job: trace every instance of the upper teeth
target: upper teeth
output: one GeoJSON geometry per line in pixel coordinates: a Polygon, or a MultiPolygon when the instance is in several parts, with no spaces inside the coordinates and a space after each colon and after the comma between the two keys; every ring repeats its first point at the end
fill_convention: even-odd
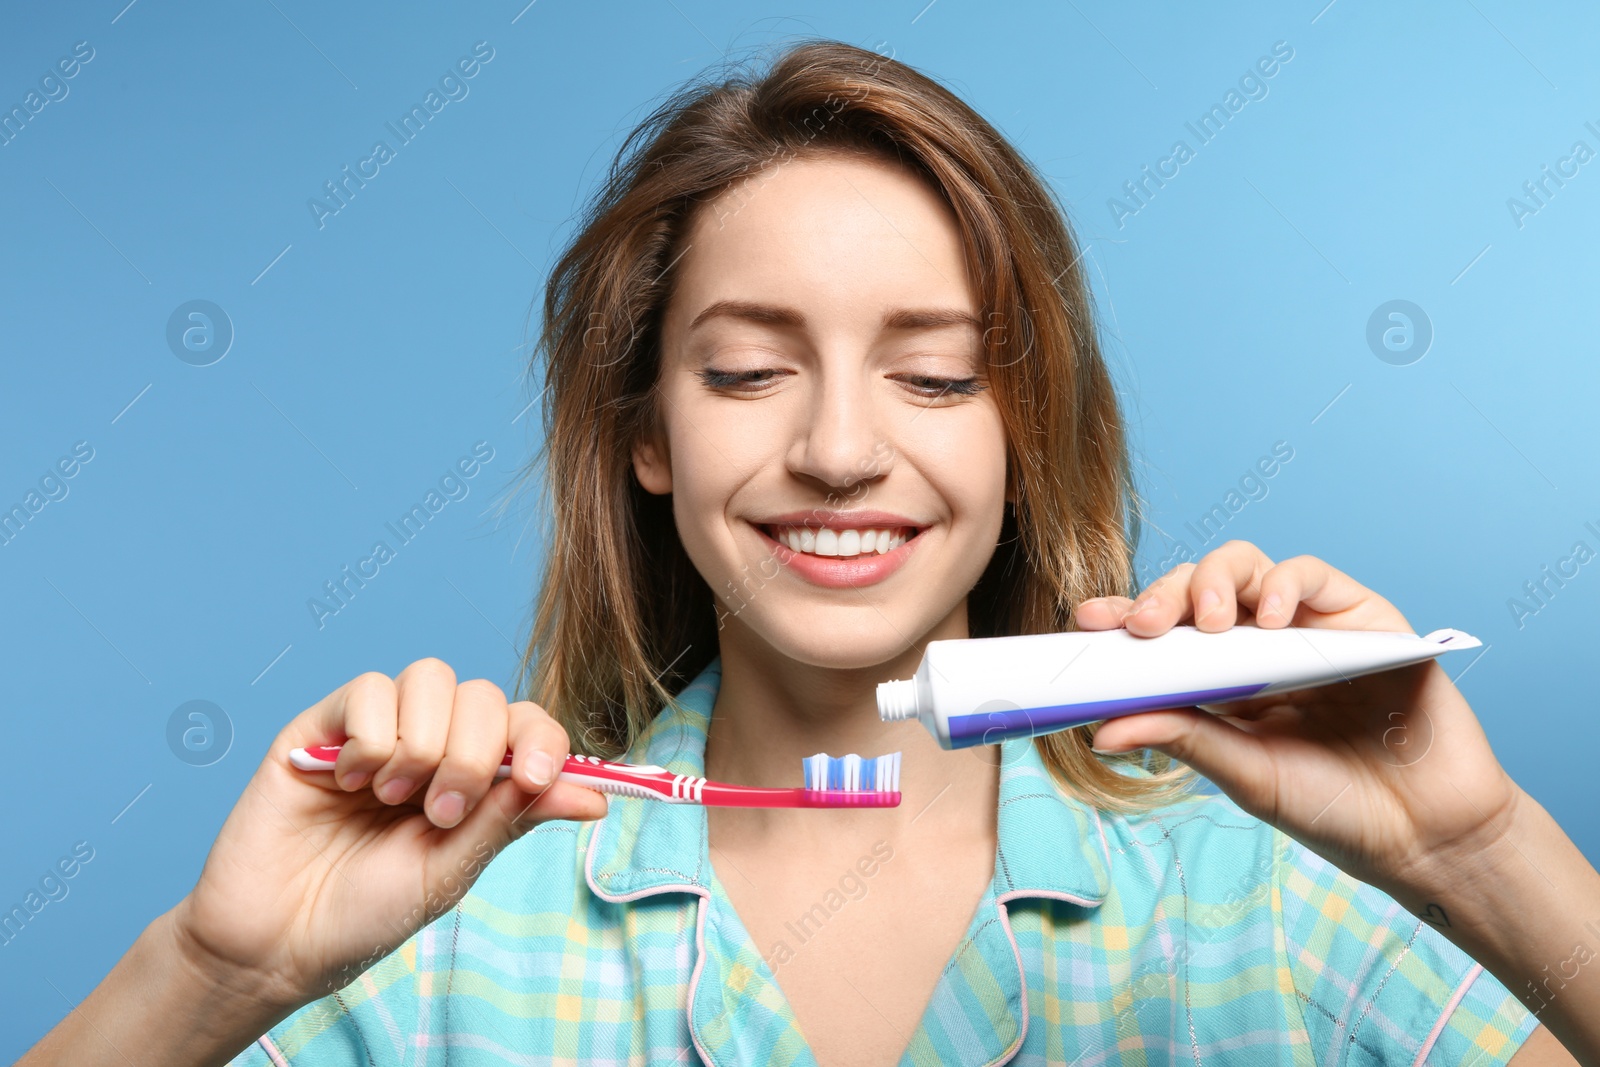
{"type": "Polygon", "coordinates": [[[867,554],[884,554],[904,544],[909,535],[906,527],[837,530],[804,526],[777,526],[774,532],[774,538],[794,551],[822,556],[845,557],[867,554]]]}

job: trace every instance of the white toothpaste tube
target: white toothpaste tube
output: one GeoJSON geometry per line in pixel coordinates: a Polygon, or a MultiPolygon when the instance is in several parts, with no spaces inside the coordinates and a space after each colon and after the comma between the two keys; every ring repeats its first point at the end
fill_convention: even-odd
{"type": "Polygon", "coordinates": [[[1455,629],[1439,629],[1422,636],[1406,632],[1236,626],[1214,634],[1180,625],[1157,637],[1139,637],[1124,629],[931,641],[913,678],[883,682],[876,689],[880,717],[884,722],[918,719],[947,750],[996,743],[1012,738],[1034,736],[1137,712],[1224,703],[1337,682],[1430,659],[1448,651],[1480,647],[1479,639],[1455,629]]]}

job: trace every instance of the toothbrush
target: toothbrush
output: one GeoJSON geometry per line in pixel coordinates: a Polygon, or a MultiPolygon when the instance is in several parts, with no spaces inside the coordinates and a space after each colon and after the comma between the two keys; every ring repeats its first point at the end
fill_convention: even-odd
{"type": "MultiPolygon", "coordinates": [[[[834,758],[823,752],[803,759],[805,787],[773,788],[733,785],[675,773],[654,765],[637,765],[601,760],[598,756],[568,755],[558,779],[606,793],[672,803],[686,803],[726,807],[775,808],[897,807],[902,799],[899,789],[900,752],[867,759],[854,754],[834,758]]],[[[334,769],[340,745],[297,748],[290,753],[290,763],[301,771],[325,771],[334,769]]],[[[512,753],[507,753],[496,773],[497,779],[510,776],[512,753]]]]}

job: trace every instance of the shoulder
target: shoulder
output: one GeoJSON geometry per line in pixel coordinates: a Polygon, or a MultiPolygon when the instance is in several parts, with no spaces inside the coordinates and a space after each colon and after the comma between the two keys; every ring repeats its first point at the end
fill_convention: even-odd
{"type": "Polygon", "coordinates": [[[1242,900],[1262,896],[1274,879],[1290,840],[1273,826],[1243,811],[1224,794],[1199,793],[1157,808],[1133,813],[1100,813],[1112,859],[1112,868],[1119,888],[1130,879],[1176,880],[1175,888],[1191,900],[1212,901],[1242,900]]]}
{"type": "Polygon", "coordinates": [[[597,823],[560,820],[541,824],[508,845],[497,855],[490,855],[488,864],[464,901],[474,896],[517,902],[525,906],[570,908],[574,890],[582,886],[587,845],[597,823]]]}
{"type": "Polygon", "coordinates": [[[439,922],[453,917],[459,930],[477,936],[451,939],[451,964],[493,965],[493,961],[475,958],[477,953],[561,951],[578,925],[596,933],[596,928],[620,919],[613,910],[595,907],[602,903],[589,891],[585,873],[590,841],[599,823],[564,821],[545,822],[504,848],[486,867],[468,893],[439,922]]]}

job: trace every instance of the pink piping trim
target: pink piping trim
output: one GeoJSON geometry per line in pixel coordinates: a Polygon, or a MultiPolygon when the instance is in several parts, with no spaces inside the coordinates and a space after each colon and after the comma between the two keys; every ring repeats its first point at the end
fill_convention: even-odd
{"type": "Polygon", "coordinates": [[[1018,1036],[1013,1044],[1000,1057],[986,1067],[998,1067],[1009,1062],[1019,1051],[1026,1037],[1029,1019],[1026,978],[1019,950],[1009,923],[1008,911],[1005,905],[1005,896],[995,900],[1003,928],[1011,945],[1017,966],[1020,986],[1021,1024],[1018,1036]]]}
{"type": "MultiPolygon", "coordinates": [[[[672,884],[645,888],[627,895],[611,894],[601,889],[595,881],[593,873],[594,858],[598,850],[596,841],[605,825],[605,819],[600,819],[591,834],[585,864],[585,879],[592,891],[601,898],[614,903],[626,902],[669,891],[684,891],[698,896],[695,939],[696,957],[689,984],[686,1001],[686,1021],[692,1041],[702,1060],[708,1064],[716,1064],[709,1052],[701,1043],[693,1026],[693,1008],[705,957],[704,930],[710,895],[708,890],[689,884],[672,884]]],[[[290,1067],[286,1063],[274,1067],[290,1067]]]]}
{"type": "Polygon", "coordinates": [[[1021,1028],[1016,1041],[997,1059],[985,1067],[999,1067],[1012,1059],[1020,1049],[1026,1037],[1029,1020],[1025,968],[1021,959],[1020,952],[1010,925],[1007,905],[1011,900],[1023,897],[1045,897],[1059,900],[1085,907],[1095,907],[1103,902],[1062,893],[1055,893],[1031,890],[1018,890],[999,895],[996,899],[997,910],[1017,964],[1021,998],[1021,1028]]]}
{"type": "Polygon", "coordinates": [[[996,899],[996,904],[1002,906],[1012,900],[1024,897],[1043,897],[1060,900],[1084,907],[1099,907],[1104,901],[1090,898],[1086,898],[1064,893],[1058,893],[1029,889],[1018,889],[999,895],[996,899]]]}
{"type": "Polygon", "coordinates": [[[602,899],[613,903],[628,902],[669,891],[682,891],[692,893],[703,898],[709,898],[709,891],[699,886],[690,884],[669,884],[657,886],[648,886],[629,894],[613,894],[601,889],[595,880],[593,872],[594,857],[598,851],[597,842],[607,819],[603,818],[596,823],[590,837],[585,862],[585,880],[591,890],[602,899]]]}
{"type": "Polygon", "coordinates": [[[275,1067],[290,1067],[288,1061],[277,1048],[268,1035],[263,1035],[258,1039],[258,1043],[263,1049],[275,1067]]]}
{"type": "Polygon", "coordinates": [[[701,1058],[707,1065],[715,1063],[709,1052],[700,1042],[693,1026],[693,1009],[699,980],[702,970],[705,957],[704,940],[704,926],[709,903],[709,895],[704,895],[698,900],[696,930],[696,961],[691,976],[687,998],[686,1011],[687,1022],[692,1042],[701,1058]]]}
{"type": "Polygon", "coordinates": [[[1469,987],[1482,971],[1481,963],[1473,965],[1444,1008],[1413,1062],[1413,1067],[1422,1067],[1428,1054],[1442,1032],[1450,1016],[1464,997],[1469,987]]]}

